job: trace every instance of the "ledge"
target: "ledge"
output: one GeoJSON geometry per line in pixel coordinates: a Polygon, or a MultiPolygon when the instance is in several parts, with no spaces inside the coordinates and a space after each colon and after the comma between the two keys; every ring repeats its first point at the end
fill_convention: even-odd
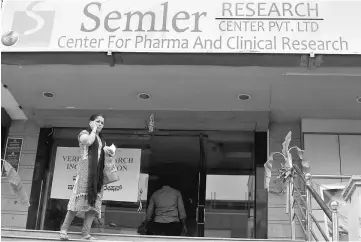
{"type": "MultiPolygon", "coordinates": [[[[200,54],[194,53],[114,53],[110,57],[106,53],[88,52],[3,52],[1,59],[3,65],[41,65],[58,64],[81,65],[108,65],[112,66],[119,65],[194,65],[223,66],[250,66],[273,67],[305,67],[310,56],[297,54],[259,54],[236,53],[231,54],[223,53],[212,53],[214,54],[204,53],[200,54]]],[[[361,67],[361,55],[322,55],[321,67],[361,67]]]]}
{"type": "Polygon", "coordinates": [[[350,197],[358,185],[359,186],[361,187],[361,175],[353,175],[350,179],[348,183],[344,189],[342,193],[342,197],[347,201],[350,197]]]}

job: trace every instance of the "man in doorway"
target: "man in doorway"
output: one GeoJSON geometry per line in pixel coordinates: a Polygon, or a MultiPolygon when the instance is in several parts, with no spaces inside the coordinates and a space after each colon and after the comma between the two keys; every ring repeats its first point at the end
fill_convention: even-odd
{"type": "Polygon", "coordinates": [[[161,188],[155,192],[151,196],[147,210],[146,219],[146,224],[151,221],[154,214],[154,219],[152,225],[150,229],[154,235],[173,236],[184,236],[187,232],[185,220],[186,218],[186,213],[184,207],[183,199],[181,193],[175,189],[170,186],[170,179],[166,177],[161,177],[161,188]]]}

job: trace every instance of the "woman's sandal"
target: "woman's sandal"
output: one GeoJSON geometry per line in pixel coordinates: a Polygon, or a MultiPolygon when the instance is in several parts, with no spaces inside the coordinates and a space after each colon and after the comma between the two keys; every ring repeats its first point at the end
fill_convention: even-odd
{"type": "Polygon", "coordinates": [[[98,239],[90,235],[86,235],[88,236],[84,236],[80,239],[85,240],[96,240],[98,239]]]}
{"type": "Polygon", "coordinates": [[[69,238],[66,231],[60,231],[60,240],[65,241],[69,240],[69,238]]]}

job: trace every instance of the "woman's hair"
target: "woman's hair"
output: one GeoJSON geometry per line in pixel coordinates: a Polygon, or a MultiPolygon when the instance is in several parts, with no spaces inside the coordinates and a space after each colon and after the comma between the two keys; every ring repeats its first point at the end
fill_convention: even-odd
{"type": "Polygon", "coordinates": [[[89,121],[93,121],[99,117],[103,117],[103,118],[105,117],[101,114],[94,114],[90,116],[89,121]]]}

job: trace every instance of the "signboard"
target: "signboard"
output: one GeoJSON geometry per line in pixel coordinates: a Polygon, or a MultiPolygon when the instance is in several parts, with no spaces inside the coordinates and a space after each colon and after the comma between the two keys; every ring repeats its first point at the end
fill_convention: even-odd
{"type": "MultiPolygon", "coordinates": [[[[103,200],[114,201],[119,201],[136,202],[138,199],[138,194],[140,171],[141,149],[129,149],[117,148],[116,155],[116,164],[119,172],[121,170],[121,180],[104,186],[104,193],[103,200]]],[[[76,177],[76,169],[77,161],[80,160],[79,147],[57,147],[54,172],[51,193],[51,198],[60,199],[69,199],[71,196],[76,177]]]]}
{"type": "Polygon", "coordinates": [[[187,0],[177,1],[155,0],[134,0],[130,1],[120,0],[53,0],[41,1],[9,0],[4,2],[2,12],[1,41],[3,51],[16,52],[43,51],[130,52],[218,53],[268,53],[361,54],[361,0],[307,0],[223,0],[201,1],[187,0]]]}
{"type": "MultiPolygon", "coordinates": [[[[10,165],[14,167],[15,171],[18,172],[21,154],[23,141],[23,138],[18,138],[8,137],[7,140],[4,158],[10,165]]],[[[5,176],[5,171],[6,170],[2,169],[2,177],[5,176]]]]}

